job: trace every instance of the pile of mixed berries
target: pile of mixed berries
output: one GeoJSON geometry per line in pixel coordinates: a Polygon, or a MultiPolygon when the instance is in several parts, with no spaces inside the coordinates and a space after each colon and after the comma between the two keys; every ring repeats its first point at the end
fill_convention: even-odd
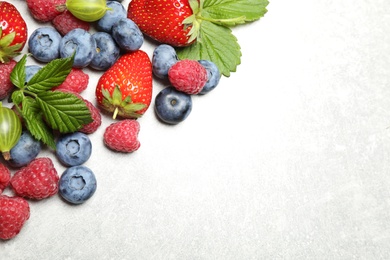
{"type": "MultiPolygon", "coordinates": [[[[13,105],[10,109],[0,104],[0,123],[3,127],[0,131],[0,149],[5,159],[0,162],[0,239],[10,239],[16,236],[30,215],[28,200],[40,200],[59,194],[66,201],[72,204],[82,204],[94,194],[97,184],[94,172],[83,164],[91,157],[92,145],[88,135],[94,133],[102,124],[102,114],[109,114],[117,121],[106,127],[102,138],[105,145],[115,152],[131,153],[140,148],[138,137],[140,123],[136,120],[143,115],[151,105],[153,76],[167,84],[155,97],[154,109],[159,120],[164,123],[175,125],[186,119],[192,110],[192,95],[205,95],[217,86],[221,77],[220,69],[210,60],[201,60],[179,59],[174,48],[190,45],[194,40],[188,34],[190,28],[180,29],[168,29],[164,36],[160,30],[150,30],[144,22],[146,10],[140,10],[139,0],[131,0],[127,11],[120,1],[95,0],[98,10],[90,10],[86,2],[82,10],[75,8],[85,0],[25,0],[31,16],[42,25],[29,34],[24,19],[11,3],[0,0],[0,100],[13,100],[14,85],[11,80],[11,74],[17,63],[15,59],[27,43],[29,53],[40,65],[25,65],[25,82],[29,82],[42,69],[45,64],[57,59],[73,57],[73,66],[66,79],[51,90],[71,93],[83,101],[90,111],[91,121],[72,133],[59,133],[55,131],[56,139],[54,155],[67,168],[60,176],[55,168],[51,158],[39,156],[42,146],[42,141],[36,139],[23,119],[19,105],[13,105]],[[102,72],[96,87],[95,100],[88,100],[82,97],[82,93],[89,85],[89,76],[83,69],[87,67],[98,72],[102,72]],[[157,41],[156,47],[151,58],[142,50],[145,35],[157,41]],[[1,195],[5,188],[10,188],[15,196],[1,195]]],[[[182,23],[183,17],[179,19],[167,21],[167,26],[183,27],[182,23]]],[[[184,5],[182,14],[189,14],[191,10],[188,5],[184,5]]]]}

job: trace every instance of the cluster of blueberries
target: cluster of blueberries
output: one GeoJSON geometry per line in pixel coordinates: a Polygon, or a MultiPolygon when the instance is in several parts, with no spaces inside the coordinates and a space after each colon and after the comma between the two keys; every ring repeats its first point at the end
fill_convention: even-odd
{"type": "MultiPolygon", "coordinates": [[[[64,135],[63,135],[58,138],[56,142],[56,155],[60,162],[67,168],[60,177],[59,184],[59,195],[71,204],[80,204],[86,201],[95,193],[97,186],[96,178],[95,175],[91,169],[83,165],[91,156],[92,148],[91,142],[88,136],[80,132],[76,132],[64,135]]],[[[41,151],[42,147],[41,142],[34,138],[28,130],[23,130],[22,134],[18,142],[10,151],[11,159],[7,162],[13,167],[19,168],[25,166],[35,159],[41,151]]]]}
{"type": "Polygon", "coordinates": [[[112,66],[119,57],[122,51],[134,51],[139,49],[142,45],[144,41],[143,34],[135,23],[131,20],[127,18],[127,13],[124,7],[121,3],[114,1],[108,1],[106,5],[110,8],[102,18],[96,22],[97,32],[91,33],[83,29],[79,28],[74,29],[62,36],[56,29],[50,26],[39,27],[33,31],[28,41],[28,48],[33,57],[39,61],[47,63],[56,58],[67,58],[75,54],[73,67],[78,68],[90,67],[97,70],[106,70],[112,66]]]}

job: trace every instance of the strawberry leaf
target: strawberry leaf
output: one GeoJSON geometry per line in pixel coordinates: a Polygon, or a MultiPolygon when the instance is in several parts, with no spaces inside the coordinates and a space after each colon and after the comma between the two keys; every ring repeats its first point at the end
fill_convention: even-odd
{"type": "Polygon", "coordinates": [[[78,97],[73,94],[59,91],[48,91],[44,92],[37,93],[36,99],[37,103],[42,111],[44,117],[49,126],[53,129],[58,130],[62,133],[66,133],[73,132],[78,130],[85,124],[92,122],[90,111],[83,100],[79,99],[78,97]]]}
{"type": "Polygon", "coordinates": [[[231,72],[235,72],[237,65],[239,65],[241,61],[241,50],[236,38],[232,33],[231,29],[208,21],[202,21],[201,25],[200,36],[196,42],[188,47],[177,49],[177,54],[180,59],[190,59],[197,60],[204,59],[213,61],[218,67],[224,76],[229,77],[231,72]]]}
{"type": "Polygon", "coordinates": [[[74,55],[66,58],[58,59],[54,59],[41,69],[31,78],[27,84],[27,89],[35,93],[37,93],[49,90],[59,85],[64,82],[67,76],[70,72],[72,68],[74,57],[74,55]]]}
{"type": "Polygon", "coordinates": [[[54,140],[54,136],[50,128],[46,125],[42,119],[42,115],[41,111],[39,107],[34,99],[30,97],[23,98],[22,107],[22,112],[23,118],[27,128],[35,139],[41,141],[53,149],[57,148],[54,140]]]}

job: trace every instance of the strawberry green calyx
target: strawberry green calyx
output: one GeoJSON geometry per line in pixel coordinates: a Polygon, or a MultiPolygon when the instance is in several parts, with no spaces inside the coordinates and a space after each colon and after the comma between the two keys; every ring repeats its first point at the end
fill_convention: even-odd
{"type": "Polygon", "coordinates": [[[146,107],[146,105],[142,103],[133,103],[130,96],[122,97],[122,93],[119,86],[116,85],[113,91],[112,96],[109,91],[103,88],[102,91],[103,97],[103,101],[102,103],[105,110],[109,112],[114,112],[112,117],[114,120],[118,116],[125,118],[133,118],[135,119],[140,117],[143,115],[138,112],[146,107]]]}
{"type": "Polygon", "coordinates": [[[20,54],[20,50],[24,44],[20,43],[16,44],[12,44],[15,38],[16,34],[15,32],[5,35],[1,38],[2,33],[2,29],[0,26],[0,61],[1,63],[5,63],[9,62],[12,58],[17,56],[20,54]]]}

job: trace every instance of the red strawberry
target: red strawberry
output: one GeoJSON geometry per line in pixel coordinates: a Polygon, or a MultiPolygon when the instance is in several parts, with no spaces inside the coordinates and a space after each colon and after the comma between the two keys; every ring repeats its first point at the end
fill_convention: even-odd
{"type": "Polygon", "coordinates": [[[139,149],[140,143],[138,139],[138,135],[140,128],[139,122],[133,119],[126,119],[110,124],[106,129],[103,136],[104,143],[111,149],[115,151],[128,153],[133,152],[139,149]]]}
{"type": "Polygon", "coordinates": [[[0,163],[0,195],[3,191],[8,185],[10,181],[11,175],[10,171],[5,165],[0,163]]]}
{"type": "Polygon", "coordinates": [[[124,118],[137,118],[143,115],[150,105],[152,97],[152,67],[150,59],[145,51],[140,50],[133,52],[124,54],[115,62],[113,66],[103,73],[99,80],[96,89],[96,96],[98,105],[103,109],[109,112],[113,112],[113,119],[118,115],[124,118]]]}
{"type": "Polygon", "coordinates": [[[61,5],[65,4],[66,0],[26,0],[27,6],[33,18],[40,22],[47,22],[52,21],[55,17],[63,12],[64,11],[57,8],[57,7],[61,5]]]}
{"type": "Polygon", "coordinates": [[[56,87],[52,89],[55,90],[68,90],[72,92],[79,93],[80,93],[85,90],[88,86],[89,80],[89,75],[86,73],[81,69],[72,68],[70,72],[63,83],[56,87]]]}
{"type": "Polygon", "coordinates": [[[128,17],[135,22],[143,33],[156,40],[159,42],[168,44],[176,47],[190,45],[193,41],[189,34],[193,25],[182,24],[184,20],[193,14],[193,10],[192,10],[188,0],[133,0],[129,2],[128,11],[128,17]]]}
{"type": "Polygon", "coordinates": [[[43,157],[41,158],[37,158],[32,161],[26,166],[15,172],[14,176],[11,179],[10,183],[16,194],[20,196],[32,199],[40,200],[51,196],[57,193],[58,187],[59,176],[50,158],[43,157]]]}
{"type": "Polygon", "coordinates": [[[169,69],[168,74],[168,78],[173,87],[174,87],[178,90],[188,94],[198,94],[202,89],[208,80],[208,76],[207,71],[198,61],[185,59],[186,60],[181,60],[177,62],[169,69]]]}
{"type": "Polygon", "coordinates": [[[6,63],[1,63],[0,61],[0,100],[4,99],[5,98],[10,94],[13,89],[14,85],[12,83],[10,79],[10,75],[17,62],[16,61],[11,59],[10,61],[6,63]]]}
{"type": "Polygon", "coordinates": [[[13,4],[4,1],[0,1],[0,63],[8,62],[12,57],[19,55],[25,44],[27,40],[27,26],[25,21],[19,12],[13,4]]]}
{"type": "Polygon", "coordinates": [[[66,10],[62,13],[56,16],[52,21],[53,26],[55,27],[60,34],[64,35],[70,31],[76,28],[80,28],[86,30],[87,32],[90,28],[90,23],[81,20],[77,18],[70,12],[66,10]]]}
{"type": "Polygon", "coordinates": [[[30,215],[30,208],[28,202],[24,199],[20,197],[10,197],[6,195],[0,195],[0,239],[6,240],[10,239],[14,237],[19,233],[23,226],[25,222],[29,219],[30,215]]]}

